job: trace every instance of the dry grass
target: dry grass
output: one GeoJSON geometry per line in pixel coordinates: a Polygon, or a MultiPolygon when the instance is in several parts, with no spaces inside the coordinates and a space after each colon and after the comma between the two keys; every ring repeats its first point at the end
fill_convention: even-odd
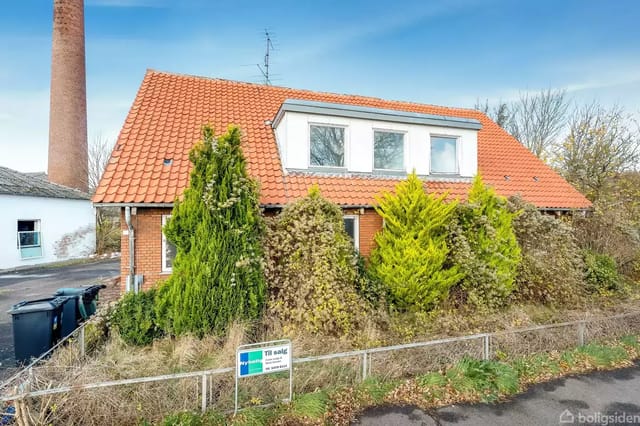
{"type": "MultiPolygon", "coordinates": [[[[451,310],[425,315],[393,315],[368,321],[358,335],[349,337],[313,336],[298,334],[286,335],[278,324],[234,324],[225,336],[200,339],[188,336],[162,339],[147,347],[135,347],[125,344],[117,334],[112,334],[87,357],[81,358],[76,345],[69,345],[56,352],[51,359],[34,369],[33,390],[65,385],[69,386],[131,378],[234,366],[236,348],[242,344],[290,337],[292,341],[295,357],[315,355],[490,331],[514,329],[541,323],[552,323],[612,315],[621,311],[638,310],[637,302],[631,301],[623,305],[600,305],[587,311],[576,309],[557,310],[530,306],[517,306],[499,313],[474,314],[451,310]]],[[[134,424],[144,420],[157,421],[167,414],[183,410],[198,410],[200,403],[200,377],[145,384],[121,386],[62,394],[44,398],[33,398],[20,404],[20,411],[27,424],[77,424],[87,425],[134,424]]],[[[482,353],[482,340],[472,340],[371,355],[369,374],[388,379],[407,378],[451,364],[465,356],[480,357],[482,353]]],[[[312,392],[320,388],[352,386],[362,380],[362,360],[358,357],[295,364],[295,394],[312,392]]],[[[538,332],[522,333],[505,333],[492,339],[492,352],[505,359],[553,349],[562,350],[575,346],[577,342],[576,330],[553,329],[538,332]]],[[[258,377],[241,381],[240,399],[243,406],[257,405],[278,400],[288,395],[287,374],[258,377]]],[[[589,340],[640,332],[640,315],[632,317],[589,325],[584,336],[589,340]]],[[[233,373],[211,377],[208,390],[208,405],[223,412],[233,408],[233,373]]]]}

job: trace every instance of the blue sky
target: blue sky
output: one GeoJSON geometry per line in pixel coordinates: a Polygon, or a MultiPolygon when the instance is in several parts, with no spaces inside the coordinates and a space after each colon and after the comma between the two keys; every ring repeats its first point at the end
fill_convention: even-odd
{"type": "MultiPolygon", "coordinates": [[[[147,68],[167,71],[256,82],[262,81],[256,65],[264,59],[264,28],[271,30],[275,47],[270,65],[276,85],[471,108],[477,98],[493,101],[514,99],[520,92],[563,87],[580,103],[596,99],[607,105],[617,103],[640,115],[640,0],[557,0],[515,1],[511,0],[335,1],[302,1],[130,0],[85,0],[89,140],[100,135],[114,141],[147,68]]],[[[4,1],[0,22],[0,165],[24,171],[46,170],[52,13],[52,0],[4,1]]]]}

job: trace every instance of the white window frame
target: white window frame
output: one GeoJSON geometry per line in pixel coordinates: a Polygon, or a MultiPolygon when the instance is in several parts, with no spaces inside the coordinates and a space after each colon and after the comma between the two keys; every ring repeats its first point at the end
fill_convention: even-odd
{"type": "Polygon", "coordinates": [[[349,144],[348,125],[344,124],[337,124],[321,122],[313,122],[309,121],[307,127],[307,150],[308,154],[307,159],[308,169],[348,169],[349,159],[349,144]],[[311,165],[311,126],[322,127],[342,128],[344,131],[343,150],[344,148],[343,161],[343,166],[329,166],[311,165]]]}
{"type": "Polygon", "coordinates": [[[42,240],[41,223],[40,219],[19,219],[15,222],[17,226],[19,222],[34,222],[34,231],[16,231],[18,249],[25,248],[38,247],[42,247],[42,240]],[[20,232],[36,232],[39,234],[38,239],[39,244],[33,245],[22,246],[20,242],[20,232]]]}
{"type": "Polygon", "coordinates": [[[15,222],[17,226],[21,222],[33,222],[34,226],[33,225],[34,231],[18,231],[16,226],[17,248],[20,254],[20,259],[26,261],[36,259],[44,258],[44,248],[42,238],[41,223],[41,219],[19,219],[15,222]],[[20,234],[22,232],[31,232],[38,233],[38,244],[34,245],[21,245],[20,234]],[[39,255],[33,255],[25,256],[23,249],[39,249],[39,255]]]}
{"type": "Polygon", "coordinates": [[[354,221],[354,245],[355,249],[359,251],[359,215],[348,214],[344,214],[346,215],[343,215],[343,219],[353,219],[354,221]]]}
{"type": "Polygon", "coordinates": [[[161,233],[162,237],[161,252],[162,265],[161,269],[162,273],[172,273],[172,267],[166,267],[167,261],[167,255],[166,257],[167,249],[167,239],[164,233],[164,227],[167,220],[173,215],[162,215],[162,222],[161,233]]]}
{"type": "Polygon", "coordinates": [[[429,174],[439,176],[437,175],[448,176],[456,176],[460,174],[460,135],[440,134],[429,134],[429,174]],[[433,172],[432,167],[432,142],[433,138],[451,139],[455,140],[455,172],[433,172]]]}
{"type": "Polygon", "coordinates": [[[372,171],[381,171],[400,172],[404,172],[407,168],[406,164],[407,142],[407,131],[388,129],[374,127],[372,133],[372,171]],[[402,164],[403,164],[401,169],[381,169],[375,167],[375,132],[386,133],[394,133],[403,135],[403,149],[402,164]]]}

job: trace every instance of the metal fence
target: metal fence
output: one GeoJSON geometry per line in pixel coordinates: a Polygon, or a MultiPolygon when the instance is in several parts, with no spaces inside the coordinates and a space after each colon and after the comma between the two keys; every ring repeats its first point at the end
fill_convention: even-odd
{"type": "MultiPolygon", "coordinates": [[[[640,312],[632,312],[609,317],[583,320],[405,344],[313,356],[294,358],[294,393],[312,392],[325,385],[351,385],[373,376],[384,378],[404,378],[439,369],[466,356],[485,359],[490,359],[498,355],[502,360],[548,351],[569,349],[594,341],[640,333],[640,312]]],[[[60,415],[65,401],[81,395],[85,398],[89,395],[108,409],[112,400],[113,409],[125,411],[143,406],[160,417],[174,411],[215,408],[224,411],[232,410],[235,368],[231,367],[148,377],[131,378],[88,384],[52,384],[50,380],[39,381],[31,366],[15,376],[8,385],[3,385],[0,400],[35,404],[37,399],[49,398],[47,404],[54,404],[52,397],[61,396],[55,403],[60,415]],[[171,396],[169,405],[156,405],[158,392],[171,396]]],[[[256,402],[275,402],[287,393],[288,381],[276,374],[252,378],[253,382],[242,381],[247,390],[240,395],[247,400],[258,393],[269,394],[256,402]]],[[[126,422],[127,419],[110,416],[106,423],[126,422]]],[[[84,410],[96,410],[88,401],[84,410]]],[[[83,340],[79,329],[77,341],[83,340]]]]}
{"type": "MultiPolygon", "coordinates": [[[[16,373],[0,384],[0,395],[7,393],[9,388],[23,385],[33,377],[33,369],[45,360],[60,347],[71,344],[73,345],[77,345],[80,357],[84,357],[86,352],[86,326],[91,323],[85,322],[68,335],[63,338],[50,348],[50,349],[31,361],[27,366],[22,368],[16,373]]],[[[0,399],[0,401],[4,401],[6,399],[0,399]]]]}

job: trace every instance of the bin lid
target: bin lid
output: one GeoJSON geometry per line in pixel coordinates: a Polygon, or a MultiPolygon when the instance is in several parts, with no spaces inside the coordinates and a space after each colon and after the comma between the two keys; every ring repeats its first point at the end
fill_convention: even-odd
{"type": "Polygon", "coordinates": [[[70,299],[66,297],[56,297],[52,298],[42,299],[30,301],[23,301],[13,306],[9,313],[13,315],[18,314],[33,312],[45,311],[49,311],[57,309],[70,299]]]}
{"type": "Polygon", "coordinates": [[[82,295],[87,292],[89,288],[85,287],[83,288],[60,288],[53,294],[57,296],[63,295],[61,296],[75,296],[82,295]]]}

